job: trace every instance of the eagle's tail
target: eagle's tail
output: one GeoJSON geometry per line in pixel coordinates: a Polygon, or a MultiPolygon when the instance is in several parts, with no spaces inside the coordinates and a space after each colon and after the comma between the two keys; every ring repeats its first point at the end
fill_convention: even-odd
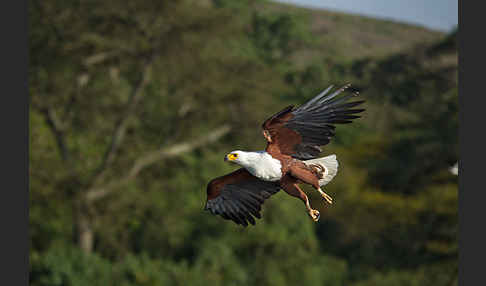
{"type": "Polygon", "coordinates": [[[308,160],[302,161],[307,165],[317,167],[318,170],[321,171],[319,183],[320,186],[323,186],[329,183],[334,177],[337,173],[339,165],[335,154],[324,157],[308,160]]]}

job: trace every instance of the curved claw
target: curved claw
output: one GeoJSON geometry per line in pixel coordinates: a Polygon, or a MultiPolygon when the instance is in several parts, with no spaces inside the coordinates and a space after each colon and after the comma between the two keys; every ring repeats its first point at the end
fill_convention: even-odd
{"type": "Polygon", "coordinates": [[[328,194],[325,193],[321,196],[330,204],[334,203],[333,202],[332,196],[331,198],[328,194]]]}
{"type": "Polygon", "coordinates": [[[317,210],[312,210],[308,213],[309,215],[315,223],[316,222],[319,220],[320,216],[320,212],[317,210]]]}
{"type": "Polygon", "coordinates": [[[323,198],[330,204],[334,203],[333,202],[333,200],[331,196],[330,196],[326,193],[320,188],[318,188],[318,190],[323,198]]]}

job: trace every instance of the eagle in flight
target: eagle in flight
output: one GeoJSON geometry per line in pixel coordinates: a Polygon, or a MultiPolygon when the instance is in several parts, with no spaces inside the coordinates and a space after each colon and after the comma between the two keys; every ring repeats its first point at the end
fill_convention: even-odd
{"type": "Polygon", "coordinates": [[[354,108],[364,102],[364,100],[348,102],[351,97],[358,96],[357,92],[338,97],[349,86],[349,84],[331,93],[332,85],[311,100],[296,108],[292,105],[285,108],[268,118],[262,125],[262,133],[267,142],[266,150],[262,151],[254,151],[250,152],[237,150],[226,155],[224,160],[240,165],[242,168],[223,176],[211,180],[207,186],[207,199],[205,210],[246,227],[248,223],[255,224],[255,217],[260,219],[261,206],[265,200],[282,189],[290,195],[299,198],[304,202],[308,215],[317,222],[320,216],[318,211],[311,208],[308,197],[299,187],[300,183],[308,184],[315,188],[328,203],[332,205],[332,198],[322,190],[322,186],[330,182],[337,173],[338,163],[335,155],[318,158],[321,151],[320,146],[326,145],[335,134],[335,124],[342,124],[351,123],[353,119],[360,118],[357,114],[366,110],[354,108]]]}

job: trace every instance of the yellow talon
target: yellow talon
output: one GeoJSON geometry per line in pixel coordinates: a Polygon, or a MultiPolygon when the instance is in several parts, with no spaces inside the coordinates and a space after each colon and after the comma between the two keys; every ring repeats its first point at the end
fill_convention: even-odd
{"type": "Polygon", "coordinates": [[[324,193],[323,192],[322,197],[330,204],[334,203],[333,202],[332,196],[331,198],[328,194],[324,193]]]}
{"type": "Polygon", "coordinates": [[[315,223],[316,222],[319,220],[320,216],[320,214],[318,210],[310,210],[309,215],[315,223]]]}
{"type": "Polygon", "coordinates": [[[332,197],[327,194],[320,188],[318,188],[318,190],[323,198],[330,204],[332,204],[333,200],[332,197]]]}

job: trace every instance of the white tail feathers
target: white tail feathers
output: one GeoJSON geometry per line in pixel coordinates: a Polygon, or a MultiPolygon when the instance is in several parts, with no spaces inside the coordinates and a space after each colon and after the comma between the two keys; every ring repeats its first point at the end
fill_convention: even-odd
{"type": "Polygon", "coordinates": [[[319,186],[323,186],[329,183],[334,177],[337,173],[339,165],[335,154],[324,157],[310,160],[303,161],[304,163],[308,165],[313,164],[322,166],[325,170],[324,173],[323,178],[319,180],[319,186]]]}

